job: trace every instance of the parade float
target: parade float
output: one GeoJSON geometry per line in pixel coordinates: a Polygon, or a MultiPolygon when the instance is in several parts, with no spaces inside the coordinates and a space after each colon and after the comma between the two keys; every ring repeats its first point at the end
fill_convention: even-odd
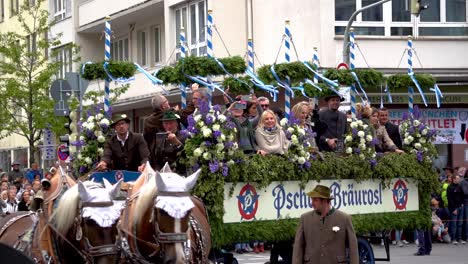
{"type": "MultiPolygon", "coordinates": [[[[234,126],[224,114],[221,106],[205,104],[196,115],[189,118],[189,125],[184,131],[186,138],[184,150],[186,156],[185,161],[189,172],[202,168],[198,184],[192,193],[201,198],[206,206],[212,233],[212,246],[218,248],[230,243],[257,240],[272,241],[291,240],[294,236],[300,215],[312,209],[311,199],[305,194],[318,183],[330,186],[333,197],[333,206],[352,215],[354,227],[357,234],[364,237],[371,232],[395,229],[413,230],[430,226],[431,213],[429,205],[430,195],[438,187],[436,175],[431,162],[437,157],[434,145],[435,130],[427,126],[413,106],[414,91],[419,92],[426,107],[425,93],[434,93],[439,108],[442,94],[431,76],[414,74],[412,67],[412,39],[407,41],[408,73],[386,76],[375,69],[354,69],[354,33],[350,37],[351,63],[348,69],[321,69],[316,48],[312,61],[302,60],[296,53],[297,61],[291,61],[291,49],[294,45],[287,21],[283,38],[285,63],[275,63],[254,69],[254,52],[252,40],[248,42],[247,63],[239,56],[218,59],[214,56],[212,40],[214,27],[212,13],[208,13],[207,33],[207,57],[188,56],[184,31],[180,31],[180,43],[181,59],[174,65],[165,67],[150,75],[144,73],[153,83],[176,86],[181,98],[182,108],[186,107],[190,83],[197,83],[207,88],[211,97],[214,93],[224,94],[224,87],[230,87],[230,94],[244,94],[252,92],[268,96],[275,102],[284,92],[286,119],[281,122],[295,148],[286,156],[268,155],[245,156],[234,141],[234,126]],[[300,129],[290,118],[291,100],[297,96],[306,100],[331,95],[348,96],[352,114],[351,127],[342,153],[318,153],[303,143],[313,135],[300,129]],[[373,139],[368,140],[369,133],[356,117],[356,102],[382,104],[385,96],[391,103],[391,92],[408,92],[409,110],[400,127],[405,153],[380,155],[373,152],[373,139]],[[381,102],[369,102],[367,95],[368,91],[381,92],[381,102]]],[[[83,63],[83,74],[90,79],[106,79],[106,95],[109,81],[128,81],[139,66],[127,63],[106,61],[98,64],[83,63]]],[[[89,172],[102,154],[97,150],[97,154],[88,160],[83,155],[76,157],[76,165],[85,167],[80,173],[89,172]]],[[[368,239],[360,239],[360,257],[370,263],[375,260],[368,239]]],[[[86,148],[90,141],[98,140],[100,134],[86,137],[94,127],[81,125],[82,140],[80,144],[86,148]]],[[[101,114],[110,117],[107,106],[101,114]]],[[[89,116],[82,115],[82,121],[89,120],[89,116]]],[[[388,239],[385,246],[388,254],[388,239]]]]}

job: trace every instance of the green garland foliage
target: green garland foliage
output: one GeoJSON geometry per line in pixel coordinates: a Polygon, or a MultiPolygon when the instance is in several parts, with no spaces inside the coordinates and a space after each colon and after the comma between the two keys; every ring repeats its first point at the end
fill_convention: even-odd
{"type": "MultiPolygon", "coordinates": [[[[307,78],[312,79],[314,74],[304,66],[302,62],[296,62],[276,64],[274,69],[280,79],[285,80],[288,76],[293,86],[307,78]]],[[[270,84],[277,83],[273,75],[270,70],[271,65],[264,65],[257,70],[258,76],[263,82],[270,84]]]]}
{"type": "MultiPolygon", "coordinates": [[[[116,78],[129,78],[135,75],[136,67],[132,62],[118,61],[108,61],[108,69],[111,74],[116,78]]],[[[86,64],[83,73],[81,74],[83,78],[90,81],[95,80],[102,79],[106,79],[107,75],[104,70],[103,66],[104,62],[100,62],[98,63],[86,64]]],[[[84,67],[82,64],[80,68],[84,67]]]]}
{"type": "MultiPolygon", "coordinates": [[[[175,66],[167,66],[161,69],[155,76],[160,79],[165,83],[175,84],[186,83],[191,83],[191,81],[184,76],[184,73],[193,76],[217,76],[226,75],[226,73],[217,63],[214,59],[206,57],[199,57],[192,56],[179,60],[175,66]]],[[[220,58],[219,60],[230,74],[241,74],[245,72],[246,68],[245,62],[243,58],[239,56],[220,58]]]]}
{"type": "MultiPolygon", "coordinates": [[[[376,70],[372,69],[356,69],[355,72],[359,79],[364,89],[375,89],[379,88],[385,81],[384,77],[382,73],[376,70]]],[[[327,69],[324,74],[324,78],[325,77],[332,80],[337,80],[342,85],[348,86],[356,82],[351,74],[351,70],[341,69],[340,70],[334,69],[327,69]]]]}
{"type": "MultiPolygon", "coordinates": [[[[414,86],[414,84],[410,77],[406,74],[398,74],[388,77],[388,85],[392,91],[402,91],[400,90],[406,91],[408,87],[414,86]]],[[[428,90],[430,88],[434,87],[434,86],[436,82],[434,78],[430,75],[428,74],[415,74],[415,78],[419,83],[422,89],[428,90]]]]}
{"type": "Polygon", "coordinates": [[[438,188],[437,176],[431,168],[420,164],[412,154],[388,154],[378,159],[378,163],[373,170],[368,163],[355,155],[345,156],[336,156],[332,153],[324,153],[324,160],[312,162],[310,169],[302,169],[282,156],[272,155],[264,156],[256,155],[230,168],[229,176],[223,177],[221,173],[209,173],[209,169],[204,166],[199,180],[204,183],[196,186],[194,193],[203,199],[208,209],[212,231],[213,245],[217,247],[237,241],[248,241],[253,239],[274,241],[278,240],[291,239],[294,235],[297,225],[297,219],[273,221],[250,222],[231,224],[223,224],[223,212],[228,209],[223,207],[224,195],[223,190],[225,182],[249,182],[253,184],[259,189],[265,188],[273,181],[300,181],[303,185],[310,180],[333,179],[354,179],[358,182],[370,179],[381,180],[388,189],[390,180],[397,177],[411,178],[417,182],[419,191],[420,210],[416,212],[388,213],[360,215],[353,215],[353,222],[358,233],[362,234],[372,231],[394,228],[400,229],[405,228],[411,229],[430,225],[429,194],[438,188]]]}

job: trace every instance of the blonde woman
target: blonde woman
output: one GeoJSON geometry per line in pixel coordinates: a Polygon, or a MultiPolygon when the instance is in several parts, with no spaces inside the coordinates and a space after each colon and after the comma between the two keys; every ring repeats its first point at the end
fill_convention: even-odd
{"type": "MultiPolygon", "coordinates": [[[[303,101],[298,103],[292,108],[292,112],[293,114],[295,119],[298,120],[300,126],[311,131],[313,131],[313,127],[311,125],[307,120],[311,114],[311,108],[309,103],[303,101]]],[[[317,147],[316,143],[315,138],[311,137],[309,141],[311,147],[315,148],[317,147]]]]}
{"type": "Polygon", "coordinates": [[[258,153],[263,155],[270,154],[286,154],[289,144],[284,132],[281,127],[277,122],[277,119],[273,111],[269,110],[265,110],[261,115],[259,123],[255,132],[255,136],[258,148],[258,153]]]}

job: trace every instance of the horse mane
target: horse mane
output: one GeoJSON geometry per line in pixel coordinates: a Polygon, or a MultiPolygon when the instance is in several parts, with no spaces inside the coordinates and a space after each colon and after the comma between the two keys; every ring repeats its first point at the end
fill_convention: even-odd
{"type": "Polygon", "coordinates": [[[134,222],[135,223],[140,223],[144,214],[148,210],[153,206],[157,191],[156,181],[154,175],[155,174],[150,174],[150,176],[148,182],[141,187],[139,195],[136,201],[135,207],[134,218],[133,216],[134,222]]]}
{"type": "MultiPolygon", "coordinates": [[[[65,192],[60,199],[57,207],[54,211],[51,217],[52,223],[54,223],[59,232],[66,234],[73,224],[78,212],[78,204],[80,199],[78,189],[78,183],[65,192]]],[[[83,182],[85,187],[103,187],[99,183],[88,181],[83,182]]]]}

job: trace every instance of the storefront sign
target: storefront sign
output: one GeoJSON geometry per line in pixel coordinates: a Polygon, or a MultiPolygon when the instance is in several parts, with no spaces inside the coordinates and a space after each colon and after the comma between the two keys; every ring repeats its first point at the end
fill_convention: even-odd
{"type": "MultiPolygon", "coordinates": [[[[468,95],[466,94],[460,95],[462,94],[444,94],[444,95],[441,101],[441,105],[448,104],[464,104],[468,103],[468,95]]],[[[408,104],[408,94],[401,93],[392,94],[392,104],[408,104]]],[[[381,99],[380,95],[372,94],[368,96],[371,103],[374,104],[380,104],[381,99]]],[[[436,98],[434,94],[426,94],[426,99],[428,104],[436,104],[436,98]]],[[[414,94],[414,104],[423,104],[420,94],[414,94]]],[[[384,104],[390,104],[387,95],[383,93],[382,99],[384,104]]]]}
{"type": "MultiPolygon", "coordinates": [[[[468,144],[468,109],[452,109],[448,108],[432,109],[420,108],[422,115],[422,120],[427,123],[430,127],[438,130],[438,132],[435,144],[468,144]]],[[[389,109],[389,117],[390,121],[398,125],[402,122],[403,113],[409,111],[406,109],[389,109]]]]}
{"type": "MultiPolygon", "coordinates": [[[[232,185],[226,184],[224,191],[224,204],[225,212],[223,221],[229,223],[248,221],[273,220],[289,218],[299,218],[301,214],[313,210],[312,199],[306,194],[311,190],[319,183],[316,181],[309,181],[304,190],[299,187],[299,181],[289,181],[287,182],[272,182],[267,188],[260,190],[253,185],[246,183],[240,183],[235,186],[232,196],[228,196],[232,185]]],[[[418,191],[417,184],[412,181],[404,179],[394,179],[388,187],[384,188],[380,181],[375,181],[371,180],[359,182],[352,180],[324,180],[320,181],[320,185],[330,186],[331,193],[334,198],[332,201],[332,206],[349,214],[361,214],[390,212],[417,211],[419,207],[418,191]]]]}

